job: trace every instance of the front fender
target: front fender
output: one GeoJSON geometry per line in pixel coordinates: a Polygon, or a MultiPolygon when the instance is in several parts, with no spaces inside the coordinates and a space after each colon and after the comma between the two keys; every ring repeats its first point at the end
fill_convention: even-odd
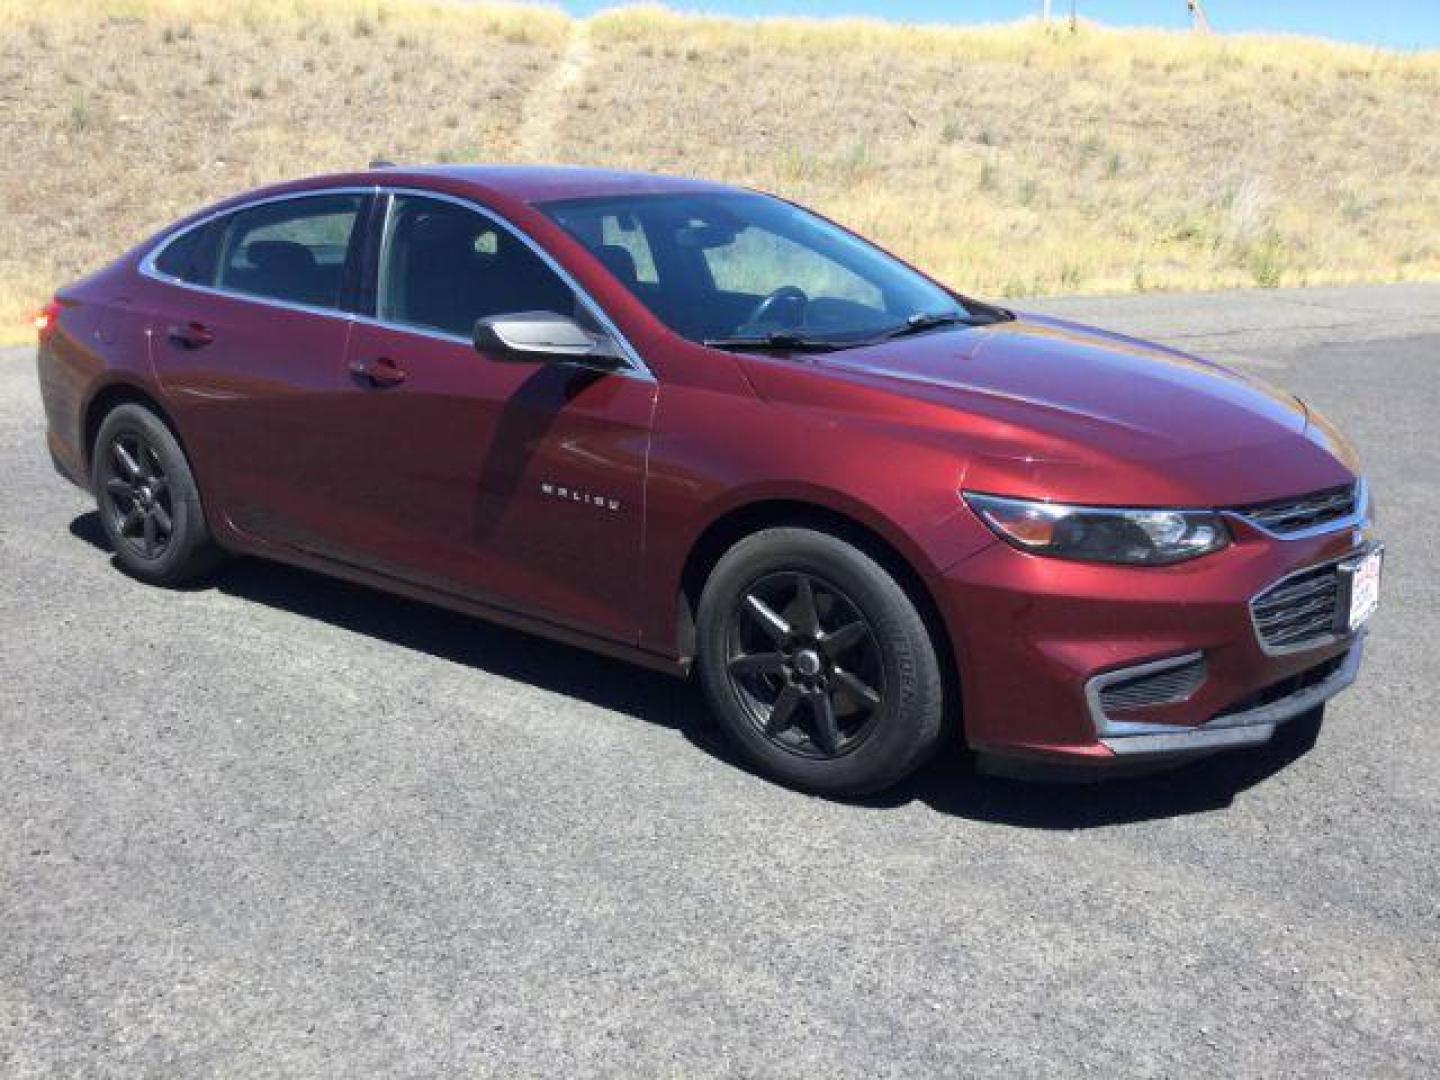
{"type": "Polygon", "coordinates": [[[643,641],[650,647],[669,651],[676,640],[676,601],[691,552],[716,524],[751,507],[814,508],[854,523],[887,543],[934,593],[940,575],[949,567],[993,542],[995,537],[965,508],[958,490],[963,464],[959,454],[941,438],[912,438],[899,426],[828,410],[667,385],[658,402],[647,483],[645,544],[643,641]]]}

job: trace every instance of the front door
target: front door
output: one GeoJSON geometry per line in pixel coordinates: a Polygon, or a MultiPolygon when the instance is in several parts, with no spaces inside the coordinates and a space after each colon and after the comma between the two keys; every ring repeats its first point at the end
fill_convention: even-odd
{"type": "Polygon", "coordinates": [[[565,364],[504,362],[478,353],[470,342],[474,325],[482,316],[543,309],[587,318],[585,303],[510,229],[467,206],[416,195],[395,195],[385,222],[374,321],[357,321],[348,339],[346,363],[352,381],[335,428],[343,441],[333,451],[344,463],[328,486],[357,550],[351,558],[374,571],[633,643],[638,634],[645,462],[657,385],[643,372],[603,373],[565,364]]]}

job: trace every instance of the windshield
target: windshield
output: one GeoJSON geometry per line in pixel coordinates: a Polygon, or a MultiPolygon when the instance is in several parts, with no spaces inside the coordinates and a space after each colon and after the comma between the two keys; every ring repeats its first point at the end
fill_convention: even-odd
{"type": "Polygon", "coordinates": [[[858,343],[902,331],[959,322],[989,321],[993,315],[975,315],[950,294],[871,245],[791,204],[759,194],[725,192],[574,199],[538,207],[589,249],[662,323],[691,340],[715,344],[858,343]]]}

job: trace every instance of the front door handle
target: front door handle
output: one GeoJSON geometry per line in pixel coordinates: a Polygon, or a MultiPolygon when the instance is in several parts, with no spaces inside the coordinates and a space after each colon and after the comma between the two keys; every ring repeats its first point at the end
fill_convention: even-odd
{"type": "Polygon", "coordinates": [[[351,362],[349,369],[352,376],[374,387],[385,387],[397,385],[405,380],[406,372],[387,356],[371,359],[358,359],[351,362]]]}
{"type": "Polygon", "coordinates": [[[190,349],[197,349],[205,347],[213,342],[215,337],[214,332],[207,326],[197,321],[190,321],[185,323],[173,325],[167,329],[167,335],[170,341],[181,348],[190,349]]]}

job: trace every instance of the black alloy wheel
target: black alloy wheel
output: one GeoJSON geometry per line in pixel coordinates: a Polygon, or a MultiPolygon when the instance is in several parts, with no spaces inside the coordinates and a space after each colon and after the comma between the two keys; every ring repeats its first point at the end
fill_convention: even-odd
{"type": "Polygon", "coordinates": [[[792,572],[766,575],[747,589],[735,606],[730,622],[727,672],[736,693],[758,730],[778,747],[810,758],[836,758],[855,750],[873,730],[883,707],[884,673],[875,632],[852,600],[840,588],[810,573],[792,572]]]}
{"type": "Polygon", "coordinates": [[[791,786],[816,793],[852,796],[883,789],[914,771],[939,748],[946,725],[946,695],[936,640],[911,595],[881,559],[844,538],[818,529],[786,524],[769,527],[739,539],[717,562],[704,583],[696,614],[696,663],[711,711],[733,747],[755,768],[791,786]]]}
{"type": "Polygon", "coordinates": [[[102,512],[108,516],[114,534],[139,557],[149,560],[160,559],[169,548],[175,529],[174,494],[156,448],[139,431],[127,430],[116,433],[103,448],[98,463],[102,484],[99,496],[102,512]]]}

